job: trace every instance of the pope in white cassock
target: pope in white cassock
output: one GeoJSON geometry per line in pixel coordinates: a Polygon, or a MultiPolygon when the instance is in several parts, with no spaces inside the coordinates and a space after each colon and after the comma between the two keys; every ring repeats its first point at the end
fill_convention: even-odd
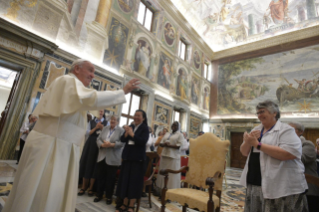
{"type": "Polygon", "coordinates": [[[33,114],[38,116],[39,120],[32,131],[28,136],[11,191],[8,199],[5,204],[3,212],[74,212],[75,208],[77,192],[80,149],[80,145],[83,141],[85,136],[87,120],[87,110],[96,110],[119,104],[125,103],[125,95],[138,87],[139,82],[138,79],[133,79],[124,86],[123,90],[113,91],[98,91],[87,88],[94,77],[94,66],[88,61],[80,59],[73,63],[71,69],[71,74],[59,77],[54,81],[42,97],[33,114]]]}

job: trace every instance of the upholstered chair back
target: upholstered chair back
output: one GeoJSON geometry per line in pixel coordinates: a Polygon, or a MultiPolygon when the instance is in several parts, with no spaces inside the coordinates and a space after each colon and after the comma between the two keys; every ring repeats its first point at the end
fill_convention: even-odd
{"type": "MultiPolygon", "coordinates": [[[[229,140],[223,141],[212,133],[206,133],[194,139],[190,139],[190,147],[189,145],[190,152],[188,165],[189,171],[187,172],[185,181],[189,184],[204,188],[209,188],[205,184],[207,177],[213,177],[216,172],[218,171],[224,174],[224,166],[226,155],[230,144],[229,140]]],[[[223,178],[221,177],[215,184],[214,189],[221,190],[222,188],[222,182],[223,178]]]]}

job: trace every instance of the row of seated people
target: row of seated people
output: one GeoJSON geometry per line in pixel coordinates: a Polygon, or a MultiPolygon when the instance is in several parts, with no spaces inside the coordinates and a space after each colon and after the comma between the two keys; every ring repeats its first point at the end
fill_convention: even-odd
{"type": "MultiPolygon", "coordinates": [[[[96,197],[93,202],[98,202],[102,200],[105,191],[106,204],[111,204],[118,171],[120,169],[116,191],[116,196],[121,200],[117,205],[117,211],[127,210],[132,211],[136,200],[147,194],[143,192],[143,183],[148,161],[146,157],[146,152],[156,151],[161,157],[159,169],[169,168],[170,169],[179,169],[181,165],[180,159],[181,155],[185,155],[188,150],[189,145],[186,132],[182,133],[178,122],[174,122],[171,127],[171,133],[165,128],[155,137],[151,128],[147,126],[147,120],[145,112],[141,110],[137,110],[134,116],[134,122],[129,126],[118,127],[119,119],[116,115],[110,116],[109,125],[104,116],[104,111],[101,110],[98,117],[89,122],[88,137],[85,143],[80,161],[80,168],[79,177],[82,182],[82,186],[77,195],[83,195],[87,190],[89,196],[94,196],[94,191],[96,191],[96,197]]],[[[170,181],[169,188],[176,188],[180,187],[181,175],[174,175],[170,181]]],[[[156,187],[162,188],[164,184],[163,176],[157,175],[156,187]]]]}

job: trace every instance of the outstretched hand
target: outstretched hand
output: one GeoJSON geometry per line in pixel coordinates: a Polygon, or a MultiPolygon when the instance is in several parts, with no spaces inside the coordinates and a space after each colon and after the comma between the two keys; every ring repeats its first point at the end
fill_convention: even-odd
{"type": "Polygon", "coordinates": [[[135,79],[137,78],[130,80],[123,88],[123,90],[125,94],[129,93],[135,89],[136,89],[140,87],[138,86],[140,83],[139,79],[135,79]]]}

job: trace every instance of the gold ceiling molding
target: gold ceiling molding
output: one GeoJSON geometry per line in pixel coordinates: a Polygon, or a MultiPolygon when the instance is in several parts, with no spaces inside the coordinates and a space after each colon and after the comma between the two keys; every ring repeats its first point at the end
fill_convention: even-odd
{"type": "Polygon", "coordinates": [[[291,42],[297,42],[297,41],[317,36],[319,36],[319,25],[315,26],[300,30],[288,33],[259,41],[236,47],[218,52],[215,52],[212,57],[212,60],[218,60],[223,58],[237,55],[267,48],[279,45],[290,45],[291,42]]]}

